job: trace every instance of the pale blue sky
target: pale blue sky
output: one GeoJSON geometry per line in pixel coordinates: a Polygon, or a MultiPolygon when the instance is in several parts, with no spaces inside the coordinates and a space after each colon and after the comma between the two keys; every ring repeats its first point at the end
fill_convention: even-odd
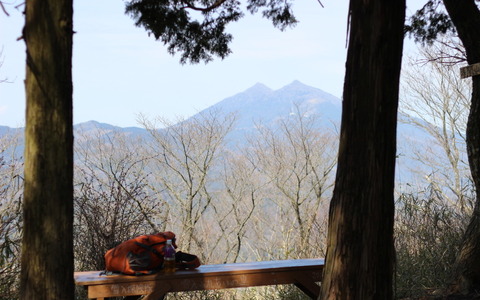
{"type": "MultiPolygon", "coordinates": [[[[151,117],[161,116],[168,118],[187,117],[225,98],[242,91],[260,81],[275,90],[296,80],[321,89],[338,97],[342,94],[346,48],[346,32],[348,1],[332,0],[321,0],[325,7],[321,7],[317,0],[300,0],[295,2],[294,11],[300,23],[282,33],[259,15],[245,17],[227,28],[235,37],[231,46],[233,53],[223,61],[218,59],[208,64],[180,65],[178,57],[170,56],[163,45],[147,35],[143,28],[135,27],[132,19],[124,14],[124,2],[120,0],[76,0],[74,4],[74,45],[73,68],[74,92],[74,124],[94,120],[122,127],[138,126],[136,120],[139,112],[151,117]]],[[[0,83],[0,125],[15,127],[24,126],[25,95],[23,82],[25,75],[25,47],[23,41],[17,41],[23,25],[23,15],[8,4],[9,18],[0,12],[0,45],[3,49],[3,65],[0,69],[0,79],[7,77],[10,83],[0,83]]],[[[409,12],[420,5],[424,0],[409,0],[409,12]]],[[[24,1],[6,0],[17,4],[24,1]]]]}

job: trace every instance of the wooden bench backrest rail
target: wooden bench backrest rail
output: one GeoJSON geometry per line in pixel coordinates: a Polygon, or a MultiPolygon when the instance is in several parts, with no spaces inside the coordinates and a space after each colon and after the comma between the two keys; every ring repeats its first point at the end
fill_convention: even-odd
{"type": "Polygon", "coordinates": [[[317,282],[321,281],[324,263],[324,259],[298,259],[294,260],[269,261],[215,265],[202,265],[197,270],[180,271],[170,274],[159,273],[151,275],[139,276],[117,275],[106,276],[100,275],[100,271],[76,272],[74,276],[76,285],[83,286],[88,289],[88,298],[101,299],[108,297],[147,295],[142,299],[155,300],[162,299],[167,292],[176,292],[233,288],[283,284],[294,284],[310,297],[317,298],[320,288],[317,282]]]}

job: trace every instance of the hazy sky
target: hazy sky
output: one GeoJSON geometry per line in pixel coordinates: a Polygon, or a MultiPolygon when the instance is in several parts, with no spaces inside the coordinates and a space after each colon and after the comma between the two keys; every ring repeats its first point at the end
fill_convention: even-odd
{"type": "MultiPolygon", "coordinates": [[[[235,36],[231,46],[233,53],[223,61],[218,59],[208,64],[180,65],[179,58],[170,56],[163,45],[147,35],[143,28],[135,27],[131,18],[124,14],[124,2],[120,0],[74,0],[74,46],[73,53],[74,109],[74,124],[94,120],[122,127],[138,126],[136,120],[139,113],[152,117],[160,116],[172,119],[180,116],[187,117],[225,98],[240,92],[259,82],[275,90],[296,80],[321,89],[338,97],[342,94],[346,48],[346,32],[348,0],[322,0],[324,8],[315,0],[295,0],[294,11],[300,23],[295,27],[282,32],[272,26],[270,22],[259,15],[248,15],[226,29],[235,36]]],[[[15,127],[24,126],[25,95],[23,81],[25,77],[25,41],[17,41],[23,25],[22,7],[17,10],[13,7],[24,0],[6,0],[13,5],[6,5],[10,18],[0,12],[0,46],[3,51],[0,79],[7,78],[10,83],[0,83],[0,125],[15,127]]],[[[424,0],[408,0],[407,15],[424,0]]]]}

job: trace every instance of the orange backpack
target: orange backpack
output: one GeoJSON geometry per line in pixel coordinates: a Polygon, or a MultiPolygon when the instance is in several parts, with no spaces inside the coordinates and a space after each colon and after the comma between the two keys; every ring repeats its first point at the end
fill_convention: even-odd
{"type": "MultiPolygon", "coordinates": [[[[142,235],[126,241],[106,252],[105,257],[106,271],[115,272],[131,275],[149,274],[154,273],[162,268],[164,251],[163,250],[167,240],[172,240],[172,244],[176,249],[175,238],[175,234],[168,231],[150,235],[142,235]]],[[[201,263],[195,255],[178,252],[176,254],[176,264],[178,268],[197,268],[201,263]]]]}

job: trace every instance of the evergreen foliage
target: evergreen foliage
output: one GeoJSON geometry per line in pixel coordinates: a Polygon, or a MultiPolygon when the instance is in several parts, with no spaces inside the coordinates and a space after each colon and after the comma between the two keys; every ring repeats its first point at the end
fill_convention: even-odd
{"type": "Polygon", "coordinates": [[[413,14],[406,23],[405,28],[405,33],[414,37],[415,42],[431,45],[437,38],[438,34],[455,33],[455,28],[448,15],[442,8],[442,0],[429,0],[424,6],[413,14]]]}
{"type": "MultiPolygon", "coordinates": [[[[240,1],[232,0],[136,0],[132,0],[126,3],[126,14],[130,15],[135,21],[135,26],[144,27],[147,32],[165,44],[170,54],[181,53],[180,61],[183,65],[187,62],[194,63],[211,61],[215,55],[223,59],[231,52],[229,45],[233,38],[231,34],[226,32],[226,24],[237,21],[244,16],[240,1]]],[[[291,0],[284,1],[280,0],[248,0],[246,10],[253,14],[261,10],[263,17],[270,19],[274,26],[282,30],[297,23],[291,8],[291,0]]]]}

